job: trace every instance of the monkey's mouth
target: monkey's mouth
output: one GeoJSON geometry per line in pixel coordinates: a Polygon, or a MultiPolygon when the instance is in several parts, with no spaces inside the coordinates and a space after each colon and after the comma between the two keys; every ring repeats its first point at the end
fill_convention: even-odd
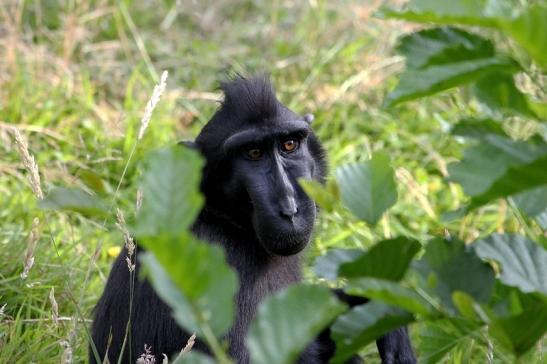
{"type": "Polygon", "coordinates": [[[311,229],[305,228],[298,229],[294,226],[291,226],[288,230],[272,233],[258,234],[258,238],[262,246],[269,254],[281,256],[287,256],[294,255],[301,252],[309,243],[311,235],[311,229]]]}

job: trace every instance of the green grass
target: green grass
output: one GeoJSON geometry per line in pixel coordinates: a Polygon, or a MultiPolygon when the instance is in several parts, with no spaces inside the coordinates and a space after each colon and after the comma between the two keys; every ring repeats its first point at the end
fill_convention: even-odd
{"type": "MultiPolygon", "coordinates": [[[[77,186],[92,191],[94,186],[103,184],[109,203],[122,209],[128,217],[133,213],[140,162],[147,151],[187,138],[193,138],[216,108],[217,81],[234,71],[246,74],[265,71],[270,73],[282,101],[299,113],[315,113],[314,128],[327,149],[332,170],[340,164],[369,158],[371,152],[382,150],[392,158],[392,164],[398,171],[399,201],[378,226],[372,229],[342,210],[321,216],[309,260],[333,247],[366,247],[382,236],[408,235],[421,240],[443,234],[445,230],[468,241],[494,231],[515,231],[520,228],[511,209],[503,204],[479,210],[462,221],[442,223],[438,216],[457,207],[464,198],[460,188],[445,183],[445,165],[460,158],[461,145],[445,131],[460,116],[474,113],[465,109],[457,92],[385,111],[381,106],[386,91],[394,85],[394,74],[403,64],[391,51],[398,35],[411,29],[407,24],[376,20],[370,15],[380,2],[347,1],[267,2],[226,0],[206,2],[182,1],[177,11],[173,1],[100,1],[68,2],[44,1],[10,1],[0,4],[0,86],[0,305],[6,305],[0,320],[0,363],[59,363],[64,352],[62,341],[69,343],[75,363],[87,361],[87,329],[91,311],[102,290],[113,256],[110,248],[122,246],[122,237],[115,227],[115,209],[106,220],[40,210],[27,181],[27,176],[8,127],[13,124],[22,130],[40,169],[43,190],[47,192],[53,186],[77,186]],[[168,86],[144,138],[138,144],[123,181],[121,175],[135,141],[144,106],[163,69],[169,70],[168,86]],[[35,253],[35,262],[27,279],[20,279],[29,231],[35,216],[40,219],[40,238],[35,253]],[[61,322],[52,323],[49,293],[54,288],[61,322]]],[[[364,351],[370,363],[378,360],[374,345],[364,351]]]]}

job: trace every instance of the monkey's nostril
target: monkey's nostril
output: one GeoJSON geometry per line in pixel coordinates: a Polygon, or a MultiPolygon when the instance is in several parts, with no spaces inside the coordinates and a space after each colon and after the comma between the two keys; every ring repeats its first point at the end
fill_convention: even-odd
{"type": "Polygon", "coordinates": [[[292,207],[290,208],[281,210],[280,213],[282,217],[288,219],[292,223],[295,216],[298,212],[298,208],[296,207],[292,207]]]}

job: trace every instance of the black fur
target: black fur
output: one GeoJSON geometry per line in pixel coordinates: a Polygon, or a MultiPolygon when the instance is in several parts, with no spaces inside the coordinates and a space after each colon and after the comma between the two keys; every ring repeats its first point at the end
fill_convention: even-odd
{"type": "MultiPolygon", "coordinates": [[[[298,185],[296,178],[308,178],[323,182],[326,174],[326,161],[323,149],[312,131],[306,129],[313,118],[298,116],[279,102],[272,87],[265,77],[247,79],[239,77],[221,85],[225,98],[218,110],[191,145],[199,150],[206,158],[201,187],[206,200],[205,205],[192,229],[195,235],[202,239],[221,246],[225,249],[228,262],[237,271],[241,284],[237,297],[237,310],[234,325],[228,332],[229,352],[236,363],[249,364],[249,355],[244,343],[247,330],[260,302],[270,294],[301,280],[301,253],[310,239],[316,215],[316,207],[298,185]],[[258,160],[250,160],[242,156],[250,148],[259,148],[264,155],[258,160]],[[298,149],[293,152],[279,149],[287,139],[298,142],[298,149]]],[[[156,362],[161,362],[161,353],[171,355],[180,351],[189,337],[172,319],[169,308],[159,299],[147,281],[134,280],[134,289],[130,331],[122,363],[134,363],[147,344],[156,356],[156,362]]],[[[115,363],[121,353],[129,311],[130,283],[132,279],[125,261],[127,253],[124,249],[114,264],[103,294],[96,308],[92,331],[92,337],[102,360],[108,348],[110,362],[115,363]]],[[[334,344],[327,329],[305,351],[297,363],[314,364],[327,363],[334,353],[334,344]]],[[[399,330],[377,342],[383,359],[413,356],[406,332],[399,330]]],[[[337,297],[352,306],[367,301],[349,296],[338,291],[337,297]]],[[[195,349],[207,352],[207,347],[198,339],[195,349]]],[[[360,359],[354,358],[350,363],[359,363],[360,359]]],[[[96,363],[91,351],[90,362],[96,363]]],[[[139,262],[134,273],[138,276],[139,262]]]]}

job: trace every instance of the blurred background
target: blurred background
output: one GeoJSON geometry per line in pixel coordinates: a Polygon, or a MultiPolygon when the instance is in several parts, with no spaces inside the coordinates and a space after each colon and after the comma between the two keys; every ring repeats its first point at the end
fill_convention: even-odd
{"type": "MultiPolygon", "coordinates": [[[[292,1],[88,0],[1,0],[0,5],[0,363],[33,363],[83,362],[87,361],[87,336],[91,310],[100,295],[111,264],[124,241],[115,224],[115,213],[103,219],[89,218],[85,214],[43,213],[39,208],[9,127],[18,126],[37,162],[44,192],[55,186],[76,187],[108,196],[109,202],[129,216],[133,215],[140,161],[148,151],[186,139],[192,139],[211,116],[219,102],[218,82],[234,72],[245,74],[264,72],[270,74],[281,101],[298,113],[314,113],[314,128],[327,149],[331,170],[342,163],[368,159],[373,151],[382,150],[391,157],[398,181],[399,201],[374,229],[341,210],[321,215],[314,244],[307,253],[308,261],[332,247],[368,247],[375,238],[404,235],[421,239],[443,234],[446,227],[467,242],[484,233],[516,230],[518,225],[506,212],[504,202],[475,211],[457,222],[441,224],[439,214],[457,208],[464,196],[457,185],[443,187],[447,164],[460,158],[461,144],[445,132],[466,106],[458,90],[389,110],[382,108],[383,97],[395,84],[397,71],[403,68],[403,60],[392,51],[398,36],[416,27],[402,22],[381,20],[372,16],[380,5],[399,1],[292,1]],[[137,131],[147,101],[163,70],[169,71],[167,86],[143,139],[135,144],[137,131]],[[26,278],[21,277],[30,250],[34,260],[26,278]],[[34,217],[40,217],[40,226],[32,228],[34,217]],[[126,163],[135,146],[130,163],[126,163]]],[[[374,344],[363,352],[369,363],[379,362],[374,344]]],[[[519,133],[527,133],[526,124],[521,124],[519,133]]]]}

